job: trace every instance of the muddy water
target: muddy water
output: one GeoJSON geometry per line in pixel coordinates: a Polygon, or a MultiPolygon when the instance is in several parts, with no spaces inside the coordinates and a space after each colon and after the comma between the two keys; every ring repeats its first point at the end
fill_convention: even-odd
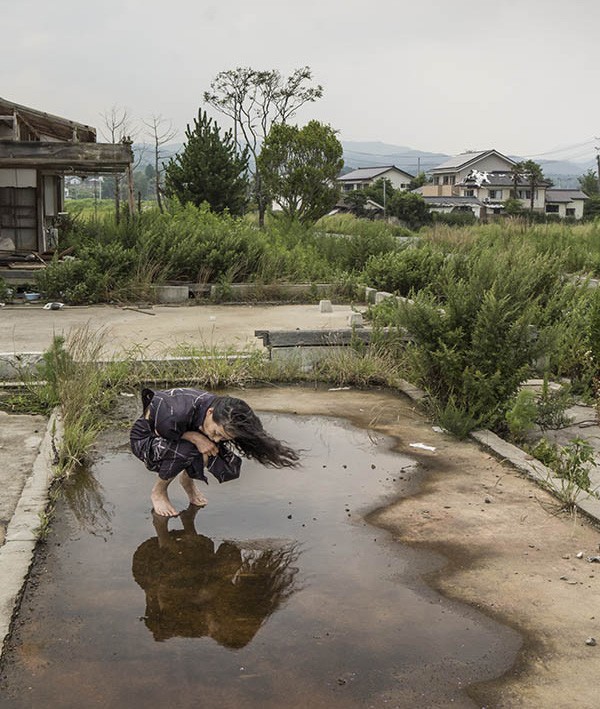
{"type": "MultiPolygon", "coordinates": [[[[392,442],[335,419],[265,414],[263,420],[276,435],[305,450],[304,465],[297,471],[273,471],[245,461],[240,480],[220,485],[214,480],[205,491],[210,503],[202,510],[189,509],[172,521],[152,519],[148,496],[154,477],[125,449],[106,449],[91,471],[72,480],[57,508],[57,518],[45,551],[32,573],[3,670],[0,707],[109,707],[150,706],[226,708],[280,707],[476,707],[465,691],[470,684],[499,676],[511,666],[521,642],[517,634],[468,607],[446,600],[426,587],[420,577],[445,563],[442,558],[401,546],[362,519],[365,513],[414,488],[420,473],[413,460],[391,451],[392,442]]],[[[174,483],[172,498],[180,509],[186,508],[183,491],[174,483]]]]}

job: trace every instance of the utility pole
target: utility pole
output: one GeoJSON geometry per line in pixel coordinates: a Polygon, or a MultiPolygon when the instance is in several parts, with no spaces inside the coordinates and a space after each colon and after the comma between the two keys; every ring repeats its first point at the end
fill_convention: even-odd
{"type": "MultiPolygon", "coordinates": [[[[598,181],[599,193],[600,195],[600,146],[595,146],[596,153],[597,171],[597,177],[598,181]]],[[[597,140],[600,140],[598,136],[593,137],[597,140]]]]}

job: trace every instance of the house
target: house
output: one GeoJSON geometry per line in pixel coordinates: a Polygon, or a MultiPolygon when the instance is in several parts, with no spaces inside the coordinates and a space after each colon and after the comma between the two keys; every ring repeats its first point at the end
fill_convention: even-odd
{"type": "Polygon", "coordinates": [[[568,189],[550,188],[546,190],[545,214],[550,215],[555,215],[562,218],[570,217],[568,218],[581,219],[583,216],[584,206],[585,200],[589,198],[585,193],[578,189],[568,189]]]}
{"type": "Polygon", "coordinates": [[[105,173],[127,173],[130,187],[130,209],[134,207],[132,168],[133,156],[130,141],[119,144],[96,143],[96,130],[89,126],[0,98],[0,254],[44,253],[56,247],[60,238],[59,230],[60,216],[64,209],[64,175],[84,176],[105,173]]]}
{"type": "Polygon", "coordinates": [[[393,165],[389,166],[385,166],[358,168],[344,175],[338,176],[337,181],[343,192],[347,192],[366,188],[381,179],[389,180],[394,189],[407,190],[411,181],[415,177],[393,165]]]}
{"type": "Polygon", "coordinates": [[[425,196],[423,198],[431,212],[446,214],[460,212],[472,212],[477,219],[481,219],[486,213],[486,206],[480,200],[475,197],[439,196],[441,197],[425,196]]]}
{"type": "Polygon", "coordinates": [[[517,163],[494,149],[489,150],[466,152],[451,158],[429,171],[432,181],[424,186],[423,196],[458,196],[457,186],[462,183],[470,175],[474,173],[506,173],[510,174],[517,163]]]}
{"type": "MultiPolygon", "coordinates": [[[[441,197],[453,199],[444,203],[444,212],[449,208],[450,203],[454,204],[453,212],[463,207],[470,208],[477,214],[473,204],[465,200],[476,200],[483,206],[479,211],[479,219],[503,214],[505,201],[510,198],[515,198],[520,200],[524,209],[529,210],[532,204],[531,184],[526,176],[515,176],[514,169],[516,162],[495,150],[469,152],[453,157],[430,171],[432,182],[425,185],[419,190],[436,211],[441,211],[441,197]]],[[[578,189],[553,189],[550,182],[543,180],[534,186],[533,199],[533,211],[542,214],[581,219],[586,195],[578,189]]]]}

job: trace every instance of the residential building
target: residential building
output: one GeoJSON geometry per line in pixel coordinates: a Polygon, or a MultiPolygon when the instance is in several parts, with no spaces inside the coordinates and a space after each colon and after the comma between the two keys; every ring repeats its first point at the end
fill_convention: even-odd
{"type": "Polygon", "coordinates": [[[567,218],[581,219],[583,215],[585,200],[589,198],[585,193],[577,189],[568,189],[550,188],[546,190],[545,214],[550,215],[555,215],[561,218],[567,218]]]}
{"type": "Polygon", "coordinates": [[[511,173],[517,162],[503,155],[494,149],[490,150],[467,152],[451,158],[429,171],[431,182],[423,186],[422,196],[438,197],[443,196],[460,196],[458,186],[469,176],[475,172],[480,173],[511,173]]]}
{"type": "Polygon", "coordinates": [[[349,173],[340,176],[336,179],[343,192],[347,192],[365,188],[375,183],[380,179],[385,179],[389,181],[394,189],[404,190],[408,190],[410,182],[415,176],[400,169],[393,165],[389,166],[367,167],[356,169],[349,173]]]}
{"type": "Polygon", "coordinates": [[[43,253],[57,246],[60,216],[64,209],[64,175],[97,175],[101,173],[127,173],[130,185],[130,206],[133,208],[132,153],[130,142],[115,145],[96,143],[96,131],[92,127],[34,109],[0,98],[0,253],[43,253]]]}

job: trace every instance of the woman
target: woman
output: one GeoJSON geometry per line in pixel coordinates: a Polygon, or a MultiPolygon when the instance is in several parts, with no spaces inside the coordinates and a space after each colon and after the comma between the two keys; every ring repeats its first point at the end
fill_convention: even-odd
{"type": "Polygon", "coordinates": [[[212,456],[218,456],[220,451],[230,458],[225,442],[230,442],[246,457],[254,459],[269,467],[295,467],[300,457],[297,452],[276,439],[265,431],[260,420],[245,401],[234,397],[222,396],[189,388],[176,388],[155,392],[145,388],[141,394],[145,413],[133,424],[130,435],[131,449],[148,469],[158,473],[158,479],[150,493],[154,511],[159,515],[169,517],[178,515],[168,496],[168,486],[177,475],[192,505],[203,506],[208,502],[196,486],[195,480],[207,481],[204,470],[212,456]]]}

